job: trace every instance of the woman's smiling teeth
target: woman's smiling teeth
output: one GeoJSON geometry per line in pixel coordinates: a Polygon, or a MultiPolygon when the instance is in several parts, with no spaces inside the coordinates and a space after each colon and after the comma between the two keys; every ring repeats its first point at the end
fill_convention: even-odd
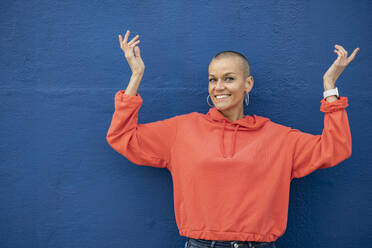
{"type": "Polygon", "coordinates": [[[222,95],[216,95],[215,98],[218,99],[223,99],[228,97],[232,94],[224,94],[222,95]]]}

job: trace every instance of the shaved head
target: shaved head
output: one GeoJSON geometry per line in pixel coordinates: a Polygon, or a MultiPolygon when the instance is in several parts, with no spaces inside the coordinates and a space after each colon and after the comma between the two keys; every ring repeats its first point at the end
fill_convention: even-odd
{"type": "Polygon", "coordinates": [[[247,77],[251,75],[250,66],[249,62],[246,57],[242,54],[238,52],[234,51],[222,51],[214,56],[211,61],[211,62],[216,59],[229,58],[235,58],[239,60],[240,62],[241,68],[244,73],[244,76],[247,77]]]}

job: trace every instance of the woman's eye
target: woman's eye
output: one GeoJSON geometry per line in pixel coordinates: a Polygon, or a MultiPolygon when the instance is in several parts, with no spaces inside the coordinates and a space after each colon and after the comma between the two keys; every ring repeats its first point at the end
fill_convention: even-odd
{"type": "MultiPolygon", "coordinates": [[[[224,80],[231,81],[235,79],[231,77],[227,77],[228,78],[224,78],[226,79],[224,80]]],[[[213,78],[209,79],[210,82],[215,81],[217,81],[213,78]]]]}

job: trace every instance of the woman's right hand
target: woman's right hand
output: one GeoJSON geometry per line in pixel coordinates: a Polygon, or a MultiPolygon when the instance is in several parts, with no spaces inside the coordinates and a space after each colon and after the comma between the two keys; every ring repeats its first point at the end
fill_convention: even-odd
{"type": "Polygon", "coordinates": [[[143,75],[145,68],[144,62],[143,61],[140,55],[140,50],[138,46],[135,46],[141,41],[136,39],[140,38],[139,37],[139,35],[137,35],[129,42],[127,42],[130,32],[128,29],[126,33],[125,32],[124,41],[119,33],[119,38],[120,46],[125,55],[126,58],[132,71],[132,74],[139,75],[143,75]],[[133,50],[134,48],[134,52],[133,54],[133,50]],[[134,55],[135,52],[135,57],[134,55]]]}

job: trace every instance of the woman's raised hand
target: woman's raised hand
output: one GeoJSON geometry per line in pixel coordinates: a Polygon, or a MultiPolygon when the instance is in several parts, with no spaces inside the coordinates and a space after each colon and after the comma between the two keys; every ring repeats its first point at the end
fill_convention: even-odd
{"type": "Polygon", "coordinates": [[[130,32],[131,31],[127,30],[124,37],[124,41],[119,33],[119,38],[120,46],[125,55],[126,58],[132,71],[132,74],[139,75],[143,75],[145,68],[144,62],[143,61],[140,55],[140,50],[138,46],[135,46],[141,41],[136,39],[140,38],[139,37],[139,35],[136,35],[131,41],[127,42],[130,32]],[[134,48],[134,52],[133,54],[133,50],[134,48]],[[135,52],[135,57],[134,55],[135,52]]]}
{"type": "Polygon", "coordinates": [[[335,46],[335,50],[334,51],[338,56],[334,62],[329,68],[323,76],[324,86],[325,89],[329,89],[334,88],[337,79],[343,71],[354,58],[359,50],[359,48],[356,48],[350,56],[348,58],[348,52],[341,46],[336,44],[335,46]]]}

